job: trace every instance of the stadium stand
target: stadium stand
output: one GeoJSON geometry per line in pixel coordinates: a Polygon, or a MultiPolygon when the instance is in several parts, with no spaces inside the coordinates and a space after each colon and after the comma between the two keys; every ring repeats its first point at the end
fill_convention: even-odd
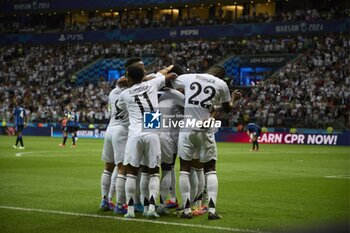
{"type": "Polygon", "coordinates": [[[231,125],[236,125],[241,121],[248,122],[255,121],[259,124],[269,127],[275,126],[280,127],[306,127],[323,128],[334,123],[345,124],[349,128],[350,92],[347,87],[350,83],[350,74],[348,68],[350,64],[349,53],[350,43],[348,35],[331,35],[322,37],[313,37],[315,48],[303,54],[301,58],[294,62],[289,63],[279,71],[275,77],[268,79],[251,89],[251,93],[241,100],[241,106],[231,118],[231,125]]]}
{"type": "MultiPolygon", "coordinates": [[[[266,12],[257,8],[265,9],[261,5],[247,1],[243,5],[215,4],[200,4],[194,0],[193,4],[177,6],[179,11],[178,16],[174,16],[174,9],[168,6],[134,7],[119,9],[79,10],[38,13],[8,14],[1,12],[0,32],[7,36],[11,33],[23,33],[24,43],[13,45],[7,44],[0,47],[0,60],[1,64],[0,85],[1,99],[0,120],[9,122],[15,98],[23,98],[26,104],[30,105],[28,114],[30,122],[58,122],[68,103],[79,112],[81,123],[105,123],[109,117],[106,107],[107,101],[106,95],[115,83],[109,81],[105,72],[101,72],[100,63],[105,71],[109,67],[104,64],[116,64],[121,69],[124,59],[134,56],[150,59],[148,71],[154,72],[172,63],[177,63],[186,68],[186,72],[205,72],[214,64],[224,64],[229,61],[235,62],[235,56],[246,55],[290,54],[298,57],[278,70],[262,72],[263,81],[252,87],[244,88],[245,95],[240,104],[241,110],[236,109],[231,115],[224,118],[227,126],[234,127],[243,122],[256,121],[262,126],[295,127],[311,127],[322,128],[334,122],[341,128],[350,126],[349,101],[349,91],[345,87],[350,85],[349,62],[349,35],[338,33],[322,34],[324,25],[320,23],[321,31],[312,33],[313,28],[303,28],[309,22],[330,22],[335,19],[345,19],[341,27],[349,27],[350,9],[336,4],[330,5],[305,3],[304,7],[291,7],[286,2],[284,7],[273,7],[268,0],[266,4],[266,12]],[[134,38],[137,34],[131,34],[132,41],[114,42],[109,31],[117,29],[121,39],[124,35],[120,29],[142,30],[149,28],[161,28],[212,25],[242,25],[266,23],[270,26],[280,22],[296,23],[298,33],[279,31],[280,35],[258,35],[260,28],[248,37],[233,37],[186,40],[186,37],[176,37],[177,41],[163,40],[141,43],[134,38]],[[50,31],[62,36],[62,40],[54,38],[55,44],[44,43],[30,44],[31,39],[41,41],[35,35],[50,34],[50,31]],[[105,42],[89,42],[88,34],[59,34],[65,32],[88,32],[101,30],[101,36],[110,39],[105,42]],[[69,43],[77,38],[84,38],[80,43],[69,43]],[[205,16],[197,13],[203,11],[205,16]]],[[[237,73],[226,67],[228,75],[227,81],[231,88],[236,88],[240,83],[237,78],[237,73]]],[[[15,2],[7,1],[15,7],[25,7],[33,5],[23,5],[21,1],[15,2]]],[[[282,4],[274,0],[271,4],[282,4]]],[[[246,25],[240,32],[244,34],[246,25]]],[[[278,33],[276,26],[273,32],[278,33]]]]}
{"type": "MultiPolygon", "coordinates": [[[[80,21],[66,22],[64,15],[49,14],[45,15],[32,15],[17,17],[19,16],[3,16],[0,25],[0,32],[7,33],[23,33],[34,32],[38,33],[47,32],[77,32],[101,30],[127,29],[144,28],[155,28],[178,27],[205,25],[239,24],[246,23],[262,23],[281,22],[302,21],[325,20],[344,18],[350,17],[350,9],[341,10],[337,8],[332,8],[329,10],[320,12],[318,9],[298,9],[294,11],[290,11],[280,12],[274,15],[267,12],[256,14],[242,14],[237,17],[225,17],[222,13],[208,18],[203,18],[196,15],[188,17],[178,18],[175,19],[168,14],[165,14],[160,17],[156,14],[147,18],[145,12],[139,11],[134,11],[126,16],[120,13],[116,14],[107,13],[103,14],[91,13],[85,22],[80,21]]],[[[85,17],[85,13],[78,13],[85,17]]]]}
{"type": "Polygon", "coordinates": [[[349,44],[349,35],[333,35],[308,38],[276,39],[259,39],[241,40],[193,41],[175,44],[164,42],[155,46],[148,44],[131,44],[126,47],[119,43],[107,44],[71,44],[67,46],[20,46],[2,47],[0,60],[2,64],[2,70],[0,90],[5,98],[1,98],[1,118],[9,121],[10,114],[13,104],[13,100],[17,97],[23,98],[27,104],[31,103],[29,118],[31,122],[57,122],[63,112],[65,106],[69,103],[80,112],[80,122],[91,123],[105,123],[109,117],[105,107],[107,103],[106,94],[114,83],[108,83],[103,76],[97,87],[88,81],[85,86],[77,86],[72,74],[98,57],[128,55],[126,56],[163,54],[158,59],[157,65],[152,69],[156,70],[170,63],[180,63],[190,72],[203,72],[227,54],[262,53],[276,52],[274,44],[281,44],[280,50],[297,53],[305,52],[302,57],[293,63],[289,63],[274,77],[269,79],[250,89],[252,93],[247,93],[241,103],[242,110],[235,110],[229,120],[232,127],[242,122],[255,120],[262,125],[271,126],[303,126],[323,127],[333,119],[340,119],[345,123],[349,113],[349,98],[350,92],[345,88],[350,82],[350,75],[348,70],[349,62],[348,52],[349,44]]]}

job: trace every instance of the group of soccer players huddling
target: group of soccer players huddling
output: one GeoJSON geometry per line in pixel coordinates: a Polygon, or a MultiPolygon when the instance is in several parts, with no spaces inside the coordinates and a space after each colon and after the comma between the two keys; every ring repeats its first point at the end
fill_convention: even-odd
{"type": "Polygon", "coordinates": [[[174,167],[177,154],[180,159],[179,187],[183,204],[178,209],[179,217],[188,219],[208,211],[208,219],[213,220],[222,218],[216,211],[218,184],[216,170],[217,150],[214,134],[215,130],[210,127],[199,126],[183,128],[172,127],[168,130],[152,129],[144,130],[144,113],[153,112],[153,120],[158,118],[161,114],[171,116],[183,116],[183,120],[214,121],[213,116],[219,111],[230,112],[236,100],[241,96],[237,90],[231,94],[227,85],[223,80],[226,71],[220,66],[214,66],[205,74],[184,74],[183,69],[177,65],[172,65],[154,74],[146,74],[145,68],[140,58],[130,58],[126,63],[126,76],[119,79],[117,85],[109,94],[109,105],[111,113],[111,118],[106,132],[102,155],[102,159],[105,163],[105,168],[101,177],[101,185],[102,201],[100,206],[101,210],[114,210],[115,213],[122,214],[127,218],[135,218],[135,212],[142,212],[144,216],[151,218],[157,218],[161,215],[170,213],[167,208],[172,207],[178,207],[175,189],[175,177],[174,167]],[[202,206],[203,194],[206,186],[208,206],[202,206]],[[116,204],[114,205],[112,199],[116,193],[116,204]],[[160,179],[160,167],[163,171],[160,179]]]}

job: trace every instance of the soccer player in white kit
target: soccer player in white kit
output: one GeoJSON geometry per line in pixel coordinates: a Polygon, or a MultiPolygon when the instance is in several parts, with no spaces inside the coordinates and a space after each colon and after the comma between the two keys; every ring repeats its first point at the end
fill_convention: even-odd
{"type": "MultiPolygon", "coordinates": [[[[139,171],[136,182],[136,194],[134,206],[135,212],[142,212],[147,215],[149,203],[148,199],[149,197],[149,176],[147,167],[141,166],[141,170],[140,168],[139,171]]],[[[134,66],[138,67],[144,70],[145,74],[146,73],[145,66],[140,57],[132,57],[127,60],[125,64],[125,69],[129,66],[133,65],[134,66]]],[[[151,74],[152,78],[154,78],[156,74],[151,74]]],[[[126,166],[123,166],[125,169],[126,171],[126,166]]]]}
{"type": "MultiPolygon", "coordinates": [[[[136,195],[135,199],[134,208],[135,212],[143,212],[143,215],[147,216],[149,205],[149,178],[148,167],[146,166],[142,166],[141,164],[136,181],[136,195]]],[[[137,57],[133,57],[129,59],[128,59],[125,65],[125,69],[126,68],[131,65],[138,67],[144,70],[145,74],[146,72],[145,67],[143,63],[141,58],[137,57]]],[[[147,74],[143,79],[143,81],[146,81],[152,79],[156,77],[156,73],[150,73],[152,74],[147,74]]]]}
{"type": "MultiPolygon", "coordinates": [[[[179,137],[178,148],[178,152],[180,159],[180,169],[179,184],[184,210],[180,218],[192,218],[192,214],[190,206],[190,177],[191,161],[199,159],[199,162],[203,163],[208,193],[209,208],[208,209],[208,220],[220,219],[222,217],[216,213],[216,204],[218,187],[218,183],[216,171],[217,149],[213,129],[200,128],[191,128],[181,129],[179,137]]],[[[223,67],[218,65],[212,67],[207,74],[188,74],[182,75],[173,81],[174,88],[183,87],[185,90],[185,107],[184,116],[190,120],[195,119],[199,121],[207,120],[211,118],[211,114],[215,106],[221,106],[225,112],[231,111],[234,101],[240,96],[239,92],[233,92],[231,97],[227,84],[222,80],[225,76],[225,71],[223,67]]]]}
{"type": "MultiPolygon", "coordinates": [[[[126,88],[121,86],[116,86],[110,93],[108,97],[109,104],[109,108],[111,115],[109,124],[106,131],[102,155],[102,159],[105,163],[105,169],[102,174],[101,179],[101,186],[102,200],[100,208],[103,210],[109,210],[114,208],[111,198],[113,195],[112,190],[114,185],[116,186],[117,206],[115,206],[115,211],[122,213],[122,205],[125,204],[125,181],[126,179],[122,169],[120,167],[116,180],[117,180],[116,184],[112,183],[115,180],[110,177],[116,175],[117,169],[115,165],[119,167],[123,164],[126,140],[127,142],[129,120],[128,117],[128,112],[125,110],[119,110],[116,108],[121,92],[126,88]]],[[[123,212],[126,213],[126,208],[123,212]]]]}
{"type": "MultiPolygon", "coordinates": [[[[177,149],[178,139],[180,128],[172,126],[171,128],[160,132],[159,136],[161,147],[161,160],[162,176],[160,186],[160,205],[158,209],[157,208],[157,213],[162,214],[168,214],[166,207],[171,206],[176,207],[177,204],[176,193],[170,196],[170,200],[166,201],[167,196],[173,192],[175,192],[175,175],[171,174],[174,172],[174,166],[177,153],[177,149]]],[[[158,98],[159,108],[162,115],[168,116],[168,120],[174,121],[178,121],[182,119],[184,109],[185,97],[183,93],[178,90],[173,89],[171,83],[167,81],[166,87],[162,88],[160,92],[158,92],[158,98]]],[[[176,63],[170,72],[174,72],[178,75],[182,75],[184,72],[182,68],[176,63]]]]}
{"type": "MultiPolygon", "coordinates": [[[[117,107],[122,110],[127,109],[130,121],[128,138],[125,153],[124,163],[127,167],[126,192],[126,198],[128,206],[128,211],[125,217],[130,218],[135,218],[134,207],[136,183],[136,179],[138,172],[138,168],[142,165],[149,167],[149,208],[147,214],[148,217],[159,217],[155,210],[155,202],[159,193],[159,170],[161,155],[159,138],[157,131],[144,131],[143,128],[144,121],[143,117],[145,112],[155,112],[158,108],[158,99],[157,94],[159,89],[165,85],[165,81],[176,78],[177,74],[169,74],[165,76],[162,74],[157,74],[156,78],[143,82],[142,81],[145,75],[144,69],[136,66],[128,66],[126,74],[130,88],[123,91],[117,104],[117,107]]],[[[164,73],[170,70],[173,67],[168,67],[164,73]]],[[[153,116],[157,118],[158,115],[153,116]]]]}

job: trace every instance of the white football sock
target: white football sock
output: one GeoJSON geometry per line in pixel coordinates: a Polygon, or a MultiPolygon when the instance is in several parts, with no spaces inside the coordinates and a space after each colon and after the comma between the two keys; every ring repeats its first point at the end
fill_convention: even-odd
{"type": "Polygon", "coordinates": [[[144,200],[145,202],[145,198],[149,199],[149,174],[147,173],[141,173],[140,182],[140,200],[143,206],[144,204],[145,206],[144,200]]]}
{"type": "Polygon", "coordinates": [[[194,168],[191,168],[190,179],[190,185],[191,189],[190,194],[190,200],[192,204],[194,202],[198,192],[198,179],[197,174],[194,168]]]}
{"type": "Polygon", "coordinates": [[[113,171],[111,178],[110,189],[109,188],[108,199],[111,203],[113,200],[114,195],[116,191],[116,181],[118,173],[118,169],[117,166],[116,166],[113,171]]]}
{"type": "Polygon", "coordinates": [[[208,211],[212,213],[215,213],[216,209],[216,205],[218,190],[218,181],[216,171],[213,171],[205,173],[207,185],[208,201],[209,201],[208,206],[209,207],[208,211]]]}
{"type": "Polygon", "coordinates": [[[170,199],[172,202],[176,202],[176,176],[174,166],[172,166],[171,171],[171,179],[170,194],[170,199]]]}
{"type": "Polygon", "coordinates": [[[136,198],[135,203],[137,204],[142,203],[140,199],[141,192],[140,189],[141,183],[140,185],[141,181],[141,170],[140,168],[137,176],[136,185],[136,198]]]}
{"type": "Polygon", "coordinates": [[[162,177],[160,185],[160,195],[163,202],[163,203],[160,204],[165,204],[167,197],[169,193],[170,189],[169,190],[171,183],[171,171],[169,170],[163,170],[162,173],[162,177]]]}
{"type": "Polygon", "coordinates": [[[185,171],[180,171],[179,180],[179,186],[181,194],[182,200],[182,206],[183,204],[185,214],[189,214],[187,213],[191,212],[190,206],[191,205],[187,206],[186,205],[188,201],[190,205],[190,188],[191,190],[190,181],[190,173],[185,171]]]}
{"type": "Polygon", "coordinates": [[[205,178],[204,174],[203,169],[195,169],[197,175],[198,181],[198,186],[196,198],[199,198],[196,201],[196,206],[200,208],[202,205],[202,201],[204,189],[205,183],[205,178]]]}
{"type": "Polygon", "coordinates": [[[128,206],[128,214],[133,215],[134,215],[135,194],[136,190],[136,176],[135,176],[131,174],[127,174],[127,176],[125,184],[126,198],[128,206]]]}
{"type": "Polygon", "coordinates": [[[150,204],[149,206],[149,210],[154,211],[155,211],[155,204],[159,194],[160,184],[160,177],[158,173],[154,173],[156,174],[151,174],[149,177],[149,194],[150,192],[149,199],[150,204]]]}
{"type": "Polygon", "coordinates": [[[124,204],[126,203],[125,189],[126,177],[125,175],[118,174],[116,181],[116,189],[117,203],[119,206],[120,207],[124,204]]]}
{"type": "Polygon", "coordinates": [[[102,173],[101,178],[101,192],[102,198],[108,198],[109,188],[110,190],[111,176],[111,172],[110,172],[106,170],[105,169],[102,173]]]}

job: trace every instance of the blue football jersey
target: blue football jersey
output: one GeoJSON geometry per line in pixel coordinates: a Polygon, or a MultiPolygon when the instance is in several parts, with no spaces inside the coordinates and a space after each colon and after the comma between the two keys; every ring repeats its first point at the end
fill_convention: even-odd
{"type": "Polygon", "coordinates": [[[13,110],[14,118],[14,123],[16,126],[19,125],[24,125],[25,122],[26,112],[24,108],[18,106],[13,110]]]}
{"type": "Polygon", "coordinates": [[[249,123],[246,127],[249,132],[254,132],[252,133],[260,134],[261,132],[261,128],[257,125],[253,123],[249,123]]]}
{"type": "Polygon", "coordinates": [[[73,112],[68,111],[68,112],[65,113],[65,115],[67,118],[67,122],[66,126],[69,127],[76,127],[78,124],[77,114],[73,112]]]}

